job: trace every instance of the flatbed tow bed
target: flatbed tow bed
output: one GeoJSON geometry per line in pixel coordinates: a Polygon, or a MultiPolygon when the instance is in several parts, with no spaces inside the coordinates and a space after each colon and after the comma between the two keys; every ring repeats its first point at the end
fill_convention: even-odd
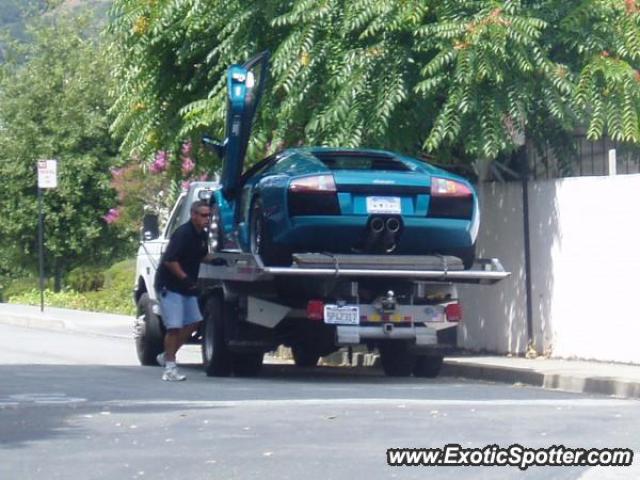
{"type": "Polygon", "coordinates": [[[491,285],[509,276],[497,259],[478,259],[472,270],[464,270],[461,259],[450,256],[353,255],[314,253],[293,253],[291,266],[266,266],[258,255],[236,251],[218,251],[211,262],[201,264],[199,280],[203,293],[201,298],[205,319],[202,335],[203,361],[207,374],[216,376],[235,375],[254,375],[259,371],[264,353],[283,345],[291,347],[296,365],[313,367],[320,357],[346,346],[365,345],[372,350],[376,348],[380,351],[383,368],[386,374],[394,376],[411,375],[433,377],[439,373],[444,353],[455,347],[457,328],[461,319],[456,283],[491,285]]]}
{"type": "Polygon", "coordinates": [[[278,276],[349,277],[357,277],[410,278],[428,281],[493,285],[509,276],[511,272],[506,272],[498,259],[476,259],[475,264],[479,269],[465,270],[461,269],[461,262],[456,257],[446,256],[409,256],[321,254],[315,253],[293,254],[293,263],[290,267],[265,266],[259,256],[248,253],[227,251],[216,252],[213,261],[201,265],[199,277],[203,280],[227,280],[249,282],[271,280],[278,276]]]}

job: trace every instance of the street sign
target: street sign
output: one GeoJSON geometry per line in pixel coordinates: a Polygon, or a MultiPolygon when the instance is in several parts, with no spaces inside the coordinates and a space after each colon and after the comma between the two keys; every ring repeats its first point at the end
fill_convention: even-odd
{"type": "Polygon", "coordinates": [[[38,187],[42,189],[53,188],[57,188],[57,160],[38,160],[38,187]]]}

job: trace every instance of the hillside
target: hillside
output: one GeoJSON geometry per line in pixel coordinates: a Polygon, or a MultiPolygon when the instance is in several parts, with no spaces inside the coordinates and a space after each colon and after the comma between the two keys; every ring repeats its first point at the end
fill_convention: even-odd
{"type": "Polygon", "coordinates": [[[89,8],[95,11],[99,22],[106,20],[108,8],[112,4],[111,0],[66,0],[62,1],[58,0],[0,0],[0,31],[7,32],[13,37],[23,39],[24,35],[25,22],[32,17],[46,14],[50,15],[60,11],[76,10],[81,11],[85,10],[89,8]],[[48,13],[46,13],[48,9],[47,5],[57,5],[48,13]]]}

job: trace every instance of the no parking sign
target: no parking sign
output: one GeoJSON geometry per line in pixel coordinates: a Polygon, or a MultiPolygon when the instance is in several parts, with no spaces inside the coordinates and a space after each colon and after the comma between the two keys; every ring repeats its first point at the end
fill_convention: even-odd
{"type": "Polygon", "coordinates": [[[38,160],[38,188],[57,188],[57,160],[38,160]]]}

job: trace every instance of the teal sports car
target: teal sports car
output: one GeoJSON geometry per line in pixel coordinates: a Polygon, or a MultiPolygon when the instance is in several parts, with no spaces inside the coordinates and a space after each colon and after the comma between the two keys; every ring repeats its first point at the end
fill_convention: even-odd
{"type": "Polygon", "coordinates": [[[467,269],[473,264],[479,223],[478,199],[473,186],[465,179],[417,159],[382,150],[311,147],[286,149],[259,162],[242,172],[253,119],[266,81],[269,55],[264,52],[243,65],[232,65],[227,72],[228,96],[227,137],[223,145],[205,138],[205,144],[216,150],[224,160],[220,187],[211,197],[213,217],[210,232],[212,250],[226,250],[250,252],[260,255],[265,265],[290,265],[294,253],[364,254],[379,255],[451,255],[460,258],[467,269]]]}

